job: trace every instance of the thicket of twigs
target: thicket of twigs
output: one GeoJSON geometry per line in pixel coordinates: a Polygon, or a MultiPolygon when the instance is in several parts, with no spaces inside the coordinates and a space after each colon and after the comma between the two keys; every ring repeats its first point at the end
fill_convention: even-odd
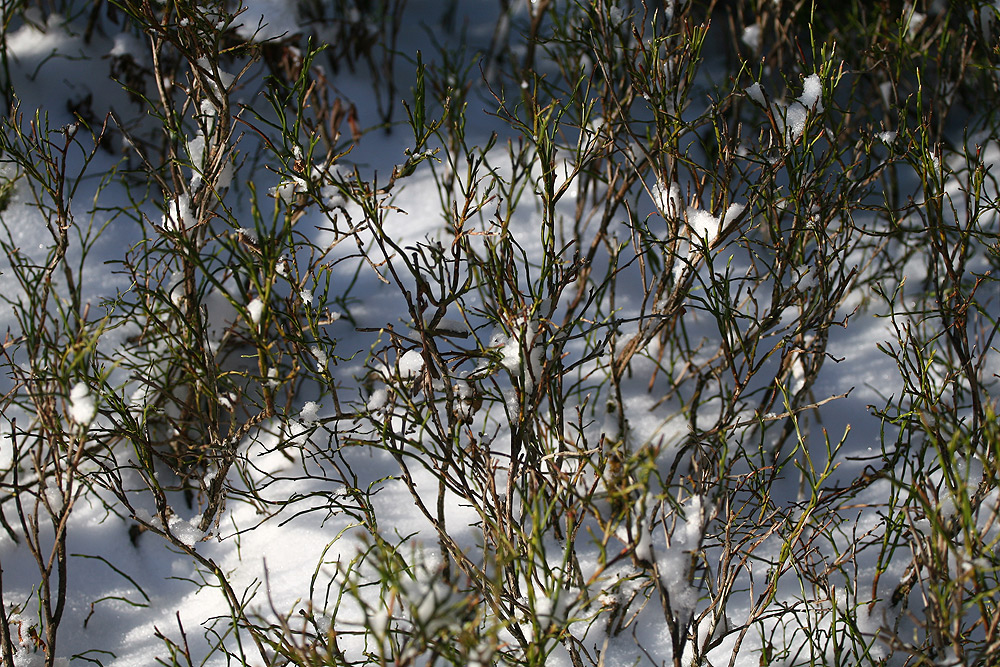
{"type": "MultiPolygon", "coordinates": [[[[77,504],[100,502],[125,525],[187,553],[204,586],[222,590],[232,613],[208,627],[163,634],[165,665],[227,659],[252,665],[568,664],[987,665],[998,656],[997,401],[998,226],[995,175],[998,86],[997,11],[991,3],[893,2],[547,0],[483,3],[495,19],[491,43],[472,43],[456,2],[442,3],[440,22],[425,27],[438,52],[404,53],[406,0],[297,3],[303,31],[264,40],[233,2],[57,2],[5,4],[3,53],[14,30],[66,31],[86,46],[128,36],[138,45],[92,63],[126,91],[131,106],[109,112],[95,98],[75,101],[71,125],[51,125],[43,109],[25,108],[12,60],[3,61],[2,195],[5,211],[28,207],[49,241],[35,249],[3,217],[4,287],[2,522],[12,554],[38,562],[30,597],[13,599],[1,579],[3,664],[57,663],[66,627],[68,540],[77,504]],[[320,563],[300,610],[272,609],[199,551],[200,540],[227,533],[225,512],[240,502],[257,506],[263,526],[302,513],[351,518],[354,560],[320,563]],[[831,340],[859,340],[859,326],[899,369],[868,408],[824,378],[838,376],[831,340]],[[409,183],[435,184],[439,223],[425,239],[409,237],[399,195],[409,183]],[[380,530],[378,490],[391,484],[409,488],[421,528],[405,536],[380,530]],[[407,147],[391,173],[369,169],[365,140],[389,130],[407,147]],[[355,317],[363,285],[392,294],[398,309],[375,323],[355,317]],[[339,76],[371,80],[367,115],[335,85],[339,76]],[[280,452],[291,465],[279,474],[259,468],[250,451],[280,452]],[[108,232],[125,239],[110,265],[94,249],[108,232]],[[822,427],[826,421],[863,423],[869,441],[822,427]],[[93,293],[93,270],[114,271],[117,292],[93,293]],[[286,498],[269,493],[291,477],[304,489],[286,498]],[[210,649],[191,650],[186,634],[205,634],[210,649]]],[[[110,663],[98,647],[79,659],[110,663]]]]}

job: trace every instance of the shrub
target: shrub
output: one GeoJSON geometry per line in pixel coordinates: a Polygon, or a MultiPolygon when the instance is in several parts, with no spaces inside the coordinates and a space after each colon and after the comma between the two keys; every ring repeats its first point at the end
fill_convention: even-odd
{"type": "Polygon", "coordinates": [[[100,518],[136,548],[155,539],[185,558],[180,580],[220,599],[225,612],[157,632],[161,664],[643,664],[991,664],[996,638],[997,289],[996,125],[988,108],[997,98],[993,4],[890,3],[559,1],[447,4],[416,52],[409,22],[430,10],[404,2],[177,3],[20,3],[4,13],[3,80],[8,112],[0,136],[6,319],[2,525],[14,543],[3,563],[34,564],[30,582],[0,581],[4,664],[113,661],[115,646],[73,634],[117,603],[151,615],[161,602],[119,553],[85,554],[67,546],[100,518]],[[288,535],[331,528],[307,577],[272,579],[302,566],[288,535]],[[107,70],[39,98],[51,62],[107,70]],[[79,580],[88,566],[116,573],[99,595],[79,580]],[[262,571],[246,544],[258,539],[278,547],[262,571]]]}

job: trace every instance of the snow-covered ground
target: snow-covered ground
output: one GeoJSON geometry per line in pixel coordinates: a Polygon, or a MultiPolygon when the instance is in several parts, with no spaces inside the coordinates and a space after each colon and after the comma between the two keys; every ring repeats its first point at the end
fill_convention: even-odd
{"type": "MultiPolygon", "coordinates": [[[[308,284],[299,298],[328,318],[321,331],[337,345],[302,354],[335,378],[340,406],[309,382],[239,443],[241,463],[229,471],[229,499],[214,525],[201,530],[202,499],[173,494],[170,533],[202,558],[138,525],[164,527],[137,471],[121,471],[132,511],[98,484],[79,493],[67,526],[67,596],[55,657],[118,667],[187,663],[229,664],[235,654],[253,665],[265,664],[247,632],[234,635],[232,606],[211,567],[222,573],[249,620],[265,624],[280,618],[336,641],[348,659],[360,661],[376,640],[361,628],[418,619],[450,604],[451,590],[440,583],[439,536],[415,502],[412,485],[431,507],[438,501],[438,479],[420,451],[402,475],[399,458],[385,448],[348,444],[379,439],[378,423],[392,424],[401,379],[416,387],[427,361],[401,291],[391,281],[392,248],[381,265],[376,245],[365,248],[375,265],[360,260],[355,240],[341,241],[326,215],[311,210],[296,221],[296,229],[318,247],[338,241],[330,255],[329,282],[308,284]],[[414,580],[406,590],[383,591],[370,554],[372,532],[349,507],[364,498],[380,532],[414,567],[414,580]],[[396,351],[390,347],[390,329],[410,338],[396,351]]],[[[821,492],[833,495],[882,465],[884,421],[872,412],[901,391],[900,369],[878,346],[897,337],[870,284],[852,288],[837,311],[848,325],[831,327],[824,363],[799,405],[850,393],[797,416],[818,471],[808,471],[800,452],[755,511],[720,503],[751,502],[753,491],[723,499],[683,494],[670,524],[620,526],[601,550],[581,534],[576,543],[581,578],[593,586],[588,592],[546,589],[546,577],[535,574],[536,590],[520,590],[526,608],[544,619],[576,618],[568,629],[589,652],[586,665],[670,664],[674,650],[669,622],[655,593],[644,606],[628,596],[648,594],[641,570],[650,566],[679,616],[703,611],[706,592],[691,583],[692,553],[718,559],[719,550],[702,551],[710,516],[784,527],[736,534],[758,537],[729,554],[737,561],[748,555],[721,618],[703,618],[694,632],[722,638],[711,654],[723,664],[796,663],[779,648],[801,646],[808,633],[850,616],[870,645],[871,665],[890,651],[874,637],[882,627],[898,628],[903,610],[891,600],[912,561],[904,545],[889,559],[873,546],[886,531],[884,509],[894,492],[889,478],[867,483],[837,515],[843,523],[817,527],[800,508],[810,506],[806,479],[826,466],[825,438],[841,446],[821,492]],[[738,630],[766,599],[769,611],[745,635],[738,630]],[[626,631],[615,633],[608,618],[627,608],[626,631]],[[820,570],[829,588],[826,598],[817,598],[813,575],[820,570]],[[813,559],[808,564],[788,561],[791,553],[813,559]],[[625,548],[629,557],[607,559],[625,548]]],[[[114,35],[106,18],[85,37],[87,16],[47,16],[40,25],[15,20],[6,36],[7,59],[23,128],[35,117],[52,128],[68,127],[83,107],[91,123],[109,122],[108,147],[96,150],[70,200],[77,227],[99,226],[84,254],[80,238],[72,238],[67,254],[77,265],[82,294],[97,314],[131,284],[117,262],[144,236],[135,220],[115,213],[146,187],[114,170],[141,163],[107,114],[112,110],[139,134],[157,122],[108,75],[123,56],[142,68],[153,67],[147,41],[128,30],[114,35]]],[[[504,412],[517,414],[515,383],[531,396],[547,352],[532,346],[540,325],[526,315],[503,331],[480,314],[451,307],[437,325],[464,345],[471,325],[512,379],[496,380],[493,406],[475,418],[482,444],[506,467],[514,437],[504,412]]],[[[434,43],[455,47],[464,39],[470,54],[487,48],[497,31],[498,3],[470,0],[451,3],[411,0],[407,5],[396,58],[397,97],[411,99],[417,50],[427,63],[441,62],[434,43]]],[[[621,403],[631,442],[656,444],[655,474],[667,477],[694,424],[709,429],[715,415],[680,416],[663,369],[654,383],[656,352],[636,356],[621,384],[621,403]]],[[[39,570],[23,539],[13,501],[4,500],[3,512],[13,531],[0,531],[2,593],[19,667],[40,664],[46,651],[30,632],[39,626],[39,570]]],[[[399,183],[385,221],[386,234],[408,254],[437,238],[450,242],[440,201],[442,167],[425,162],[399,183]]],[[[713,253],[716,271],[748,272],[753,262],[736,244],[702,248],[744,212],[738,192],[728,208],[712,211],[688,197],[689,188],[650,183],[642,215],[684,209],[692,231],[690,254],[713,253]]],[[[608,400],[607,361],[580,358],[600,345],[579,340],[562,348],[582,387],[565,413],[580,415],[581,443],[621,440],[618,420],[593,407],[608,400]]],[[[248,219],[251,181],[263,206],[279,206],[296,196],[273,162],[249,154],[256,141],[249,111],[235,131],[248,135],[224,204],[248,219]]],[[[653,304],[643,303],[643,269],[634,263],[622,267],[614,303],[595,299],[594,324],[618,320],[605,354],[619,356],[653,304]]],[[[398,124],[392,132],[366,131],[336,167],[384,183],[414,142],[409,128],[398,124]]],[[[495,116],[496,100],[474,65],[466,112],[468,146],[486,146],[493,131],[506,132],[487,155],[501,176],[510,170],[507,141],[519,139],[495,116]]],[[[2,217],[11,245],[42,265],[53,239],[27,189],[16,184],[2,217]]],[[[262,39],[296,31],[305,19],[291,0],[248,1],[237,33],[262,39]]],[[[441,510],[450,536],[485,573],[491,569],[477,509],[450,492],[441,510]]],[[[336,95],[356,105],[356,122],[362,130],[380,123],[371,72],[360,66],[327,73],[336,95]]],[[[773,112],[789,142],[802,136],[809,114],[823,110],[822,81],[813,73],[773,112]]],[[[513,210],[504,227],[519,243],[525,266],[540,266],[545,248],[541,208],[530,201],[513,210]]],[[[83,385],[61,399],[69,422],[100,432],[112,409],[83,385]]],[[[217,339],[233,321],[254,326],[267,306],[259,298],[238,306],[206,296],[217,339]]],[[[760,392],[745,401],[731,437],[752,440],[753,429],[790,419],[780,399],[755,415],[760,392]]],[[[30,287],[15,282],[8,258],[0,258],[0,323],[14,338],[22,327],[12,306],[30,287]]],[[[707,341],[693,361],[706,363],[721,347],[712,315],[688,302],[687,336],[707,341]]],[[[262,65],[256,64],[232,92],[231,105],[263,110],[262,65]]],[[[140,207],[150,227],[194,226],[180,207],[164,216],[156,191],[140,207]]],[[[140,333],[138,325],[103,332],[99,346],[108,360],[140,333]]],[[[748,490],[769,468],[762,459],[737,461],[727,473],[743,477],[748,490]]],[[[556,570],[563,543],[549,532],[538,537],[556,570]]],[[[15,406],[4,418],[3,467],[9,466],[15,406]]],[[[747,102],[766,108],[778,94],[757,86],[746,91],[747,102]]],[[[789,357],[788,390],[798,394],[806,368],[789,357]]],[[[994,341],[990,343],[982,376],[989,382],[999,368],[994,341]]],[[[580,658],[558,647],[545,664],[569,665],[580,658]]],[[[917,262],[906,266],[909,285],[925,279],[926,268],[917,262]]],[[[997,308],[997,284],[987,283],[982,301],[997,308]]],[[[569,219],[577,203],[571,192],[557,207],[569,219]]],[[[666,512],[656,490],[638,501],[666,512]]],[[[85,152],[73,145],[67,162],[78,170],[85,152]]],[[[510,627],[496,635],[496,642],[516,643],[510,627]]],[[[777,350],[764,363],[775,374],[782,352],[777,350]]],[[[470,406],[472,391],[467,383],[454,389],[470,406]]],[[[6,499],[14,481],[8,472],[0,491],[6,499]]],[[[479,369],[464,361],[460,371],[474,377],[479,369]]],[[[568,456],[562,466],[568,480],[575,464],[568,456]]],[[[4,363],[24,363],[22,349],[4,363]]],[[[121,462],[135,460],[122,442],[121,462]]],[[[342,210],[364,218],[354,202],[342,210]]],[[[123,381],[109,365],[109,383],[123,381]]],[[[984,159],[999,157],[991,144],[984,159]]],[[[596,481],[579,477],[580,489],[596,481]]]]}

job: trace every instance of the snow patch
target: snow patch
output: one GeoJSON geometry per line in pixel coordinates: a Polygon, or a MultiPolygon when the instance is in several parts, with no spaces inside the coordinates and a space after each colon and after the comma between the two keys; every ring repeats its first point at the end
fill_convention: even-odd
{"type": "Polygon", "coordinates": [[[298,20],[298,3],[287,0],[243,0],[243,5],[245,12],[240,15],[240,22],[234,25],[238,34],[242,37],[257,42],[263,42],[293,35],[300,30],[298,20]]]}
{"type": "Polygon", "coordinates": [[[316,361],[317,369],[320,372],[326,372],[329,362],[329,357],[325,351],[317,345],[312,345],[310,351],[316,361]]]}
{"type": "Polygon", "coordinates": [[[256,325],[260,323],[264,308],[264,302],[259,298],[255,297],[247,306],[248,315],[252,324],[256,325]]]}
{"type": "Polygon", "coordinates": [[[814,73],[805,78],[803,84],[803,94],[798,98],[799,103],[808,109],[813,109],[817,112],[822,112],[824,109],[822,102],[822,84],[818,75],[814,73]]]}
{"type": "Polygon", "coordinates": [[[90,424],[96,416],[97,410],[96,402],[92,396],[86,383],[80,381],[72,389],[69,396],[70,400],[69,413],[70,419],[77,424],[85,426],[90,424]]]}
{"type": "Polygon", "coordinates": [[[760,26],[756,24],[752,24],[745,27],[742,32],[741,37],[741,41],[750,49],[755,52],[760,51],[761,43],[762,31],[760,26]]]}
{"type": "Polygon", "coordinates": [[[720,220],[709,212],[703,209],[697,209],[689,208],[687,212],[687,222],[693,234],[703,241],[710,243],[718,237],[720,230],[720,220]]]}
{"type": "Polygon", "coordinates": [[[315,424],[318,420],[319,405],[313,401],[307,401],[303,406],[300,413],[300,420],[307,424],[315,424]]]}
{"type": "Polygon", "coordinates": [[[170,200],[166,204],[166,210],[161,219],[161,227],[170,231],[183,231],[194,226],[196,221],[191,206],[189,194],[182,194],[170,200]]]}
{"type": "Polygon", "coordinates": [[[387,405],[389,396],[386,388],[383,387],[376,389],[370,394],[366,407],[369,412],[377,412],[383,409],[387,405]]]}
{"type": "Polygon", "coordinates": [[[414,349],[406,352],[401,356],[398,363],[399,373],[401,378],[412,378],[418,375],[424,366],[424,361],[422,353],[418,350],[414,349]]]}
{"type": "Polygon", "coordinates": [[[745,89],[746,95],[753,101],[762,106],[766,106],[766,101],[763,90],[759,82],[755,82],[750,86],[745,89]]]}

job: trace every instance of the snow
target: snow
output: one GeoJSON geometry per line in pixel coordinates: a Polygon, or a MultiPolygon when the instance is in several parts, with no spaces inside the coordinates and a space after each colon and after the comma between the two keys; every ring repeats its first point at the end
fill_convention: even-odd
{"type": "Polygon", "coordinates": [[[294,195],[299,185],[299,181],[295,180],[284,180],[278,185],[271,188],[268,192],[276,199],[286,204],[291,203],[294,195]]]}
{"type": "Polygon", "coordinates": [[[679,186],[673,182],[668,186],[658,180],[654,188],[654,193],[655,203],[658,209],[665,217],[670,218],[679,217],[681,213],[684,209],[683,202],[679,186]]]}
{"type": "MultiPolygon", "coordinates": [[[[386,450],[352,441],[375,437],[363,431],[364,419],[403,438],[420,429],[402,413],[403,406],[420,400],[420,377],[430,382],[451,381],[457,404],[451,408],[464,427],[456,431],[462,451],[470,460],[479,450],[505,462],[511,450],[509,429],[500,428],[502,406],[487,410],[474,405],[485,394],[505,401],[515,419],[525,409],[551,411],[541,390],[542,373],[551,362],[574,362],[573,342],[548,359],[562,311],[536,313],[512,305],[489,339],[490,326],[474,311],[447,306],[450,317],[438,317],[434,338],[446,354],[454,337],[480,353],[479,366],[463,368],[440,381],[425,362],[438,359],[414,336],[409,311],[370,274],[347,261],[356,249],[337,248],[329,264],[299,280],[293,252],[282,258],[273,293],[255,287],[246,295],[247,277],[225,266],[218,283],[203,296],[208,317],[205,334],[214,351],[235,324],[259,326],[267,307],[269,324],[282,299],[305,312],[299,325],[321,314],[326,320],[295,341],[294,363],[312,367],[336,388],[344,404],[336,412],[328,401],[278,372],[292,362],[267,348],[244,342],[245,331],[236,333],[232,358],[245,365],[221,373],[234,387],[220,395],[227,413],[238,413],[243,395],[272,390],[282,424],[268,416],[237,445],[250,463],[242,480],[234,471],[228,474],[240,493],[232,493],[220,514],[219,530],[201,531],[200,497],[187,506],[178,496],[174,514],[162,514],[144,497],[148,485],[177,486],[169,471],[147,480],[137,471],[141,443],[128,443],[128,466],[123,466],[136,507],[129,511],[107,511],[116,500],[101,490],[83,492],[71,515],[70,602],[56,665],[89,650],[109,651],[101,659],[108,667],[144,667],[169,658],[166,644],[154,634],[154,628],[178,644],[182,630],[193,648],[195,662],[222,666],[229,659],[212,650],[212,627],[224,628],[231,610],[203,562],[190,556],[191,549],[227,573],[252,613],[271,620],[274,612],[330,611],[321,590],[325,586],[342,593],[348,621],[338,621],[354,629],[359,618],[367,618],[382,642],[401,621],[422,623],[428,631],[443,631],[456,623],[462,596],[442,580],[436,563],[422,561],[401,591],[362,590],[363,611],[342,586],[347,566],[372,546],[356,519],[330,500],[348,481],[371,494],[364,496],[378,518],[379,533],[428,546],[435,553],[437,539],[400,478],[400,470],[386,450]],[[308,513],[293,510],[272,516],[245,498],[242,485],[259,484],[267,497],[312,504],[308,513]],[[319,478],[316,469],[337,469],[336,454],[362,471],[359,480],[319,478]],[[161,516],[180,545],[170,545],[153,531],[130,531],[138,522],[162,530],[161,516]],[[375,344],[362,330],[383,330],[384,336],[375,344]],[[479,380],[493,368],[501,369],[486,383],[479,380]],[[304,469],[318,477],[296,478],[304,469]],[[365,374],[367,369],[381,367],[380,373],[365,374]]],[[[655,663],[670,661],[670,638],[663,625],[656,592],[637,588],[641,567],[654,566],[675,612],[687,616],[698,613],[702,593],[693,583],[696,556],[715,510],[710,497],[669,498],[677,505],[667,520],[652,521],[653,498],[642,499],[650,511],[613,534],[619,542],[601,548],[626,549],[619,570],[603,572],[587,584],[594,584],[593,610],[625,603],[631,594],[652,596],[632,627],[618,636],[605,631],[604,615],[590,629],[573,627],[607,665],[631,665],[653,657],[655,663]]],[[[637,360],[634,375],[621,379],[621,396],[607,403],[605,384],[592,379],[638,328],[639,313],[646,314],[635,293],[626,288],[613,306],[619,321],[605,359],[590,360],[579,382],[593,381],[559,418],[569,425],[552,437],[570,444],[588,438],[610,444],[626,440],[661,446],[660,458],[652,461],[650,474],[667,476],[664,461],[696,439],[689,427],[710,424],[718,405],[705,403],[699,416],[665,414],[647,387],[657,343],[651,344],[650,359],[637,360]]],[[[148,44],[130,33],[95,34],[92,45],[54,16],[41,28],[25,24],[6,35],[12,82],[22,92],[24,109],[50,109],[53,123],[69,122],[65,102],[94,92],[95,113],[135,108],[102,70],[101,54],[148,63],[148,44]]],[[[785,389],[791,394],[815,392],[818,398],[856,386],[850,398],[822,412],[822,430],[848,423],[854,428],[846,448],[859,457],[869,454],[883,421],[871,416],[869,407],[898,391],[898,369],[876,346],[892,336],[889,323],[863,311],[847,326],[833,330],[828,354],[843,363],[827,362],[815,385],[807,389],[804,353],[790,351],[785,389]]],[[[687,224],[679,253],[695,262],[695,249],[714,243],[736,221],[757,213],[756,200],[741,193],[742,202],[714,199],[706,208],[690,183],[648,180],[642,205],[649,220],[687,224]]],[[[405,249],[443,232],[436,180],[421,170],[384,204],[386,211],[406,210],[407,217],[390,215],[387,227],[405,249]]],[[[259,204],[280,215],[316,184],[283,172],[279,177],[234,151],[218,183],[227,206],[243,195],[249,175],[262,193],[259,204]]],[[[161,204],[143,207],[143,215],[170,233],[188,232],[202,222],[195,219],[192,195],[201,186],[206,137],[194,132],[183,142],[195,171],[174,185],[190,192],[156,192],[151,196],[161,204]]],[[[104,262],[118,262],[132,239],[126,220],[112,220],[88,258],[97,268],[84,273],[93,315],[133,287],[104,262]]],[[[245,0],[237,33],[259,42],[297,33],[301,29],[298,4],[289,0],[245,0]]],[[[38,574],[24,544],[16,544],[0,531],[5,602],[18,601],[25,624],[31,617],[38,574]]],[[[412,140],[404,131],[366,133],[340,166],[388,175],[412,140]]],[[[801,138],[810,119],[824,112],[824,84],[818,73],[802,77],[801,92],[769,107],[788,139],[801,138]]],[[[56,391],[55,403],[84,436],[95,436],[108,412],[101,389],[81,381],[56,391]]],[[[534,599],[534,615],[542,627],[593,612],[578,604],[582,592],[566,587],[523,590],[524,600],[534,599]]],[[[583,466],[595,452],[566,450],[573,455],[554,463],[547,484],[567,479],[572,494],[597,489],[610,512],[609,482],[583,466]]],[[[162,389],[151,381],[136,383],[122,398],[145,434],[162,427],[154,413],[155,394],[162,389]]],[[[328,72],[338,92],[358,104],[358,114],[367,124],[376,116],[370,81],[358,74],[328,72]]],[[[23,248],[50,247],[51,241],[23,201],[3,213],[23,248]]],[[[539,266],[539,217],[530,203],[519,209],[509,222],[534,268],[539,266]]],[[[443,502],[451,531],[471,555],[477,547],[473,528],[481,518],[451,495],[443,502]]],[[[331,219],[302,218],[289,225],[293,234],[331,244],[340,239],[331,219]]],[[[893,612],[884,600],[857,605],[860,631],[875,635],[893,612]]],[[[459,2],[468,31],[489,41],[490,22],[477,0],[459,2]]],[[[47,478],[37,494],[57,513],[71,502],[59,480],[47,478]]],[[[314,189],[327,208],[347,208],[356,221],[361,218],[335,185],[320,185],[314,189]]],[[[426,452],[411,451],[414,483],[421,493],[432,493],[438,481],[418,464],[426,452]]],[[[25,642],[17,647],[16,666],[40,665],[45,655],[25,642]]],[[[683,318],[693,337],[703,335],[705,315],[689,304],[683,318]]],[[[437,21],[438,3],[410,3],[417,8],[412,24],[437,21]]],[[[746,98],[768,112],[769,98],[760,82],[745,88],[746,98]]],[[[758,665],[760,650],[748,636],[737,666],[758,665]]],[[[743,28],[741,40],[758,53],[762,45],[761,26],[743,28]]],[[[804,291],[816,284],[814,267],[792,267],[804,291]]],[[[735,628],[754,601],[738,600],[727,610],[735,628]]],[[[109,173],[122,155],[97,153],[97,174],[109,173]]],[[[937,501],[941,516],[953,516],[961,499],[943,494],[937,501]]],[[[269,243],[252,225],[236,230],[250,246],[269,243]]],[[[778,421],[776,429],[791,420],[780,401],[761,416],[778,421]]],[[[218,71],[223,90],[235,98],[243,93],[230,73],[218,71]]],[[[990,568],[989,560],[962,555],[961,571],[990,568]]],[[[401,49],[410,55],[425,37],[419,29],[407,34],[401,49]]],[[[175,307],[185,304],[180,274],[174,275],[171,294],[175,307]]],[[[472,124],[469,142],[487,140],[493,127],[472,124]]],[[[583,551],[580,558],[585,575],[597,571],[595,553],[583,551]]],[[[117,199],[123,207],[131,205],[114,181],[101,196],[117,199]]],[[[961,471],[973,487],[984,477],[972,463],[961,471]]],[[[19,290],[6,265],[0,278],[4,290],[19,290]]],[[[363,639],[344,637],[354,656],[367,649],[363,639]]],[[[872,507],[890,494],[888,486],[872,487],[872,507]]],[[[548,663],[556,667],[571,665],[569,655],[555,653],[548,663]]],[[[671,383],[682,375],[682,368],[658,369],[671,383]]],[[[480,664],[490,664],[495,646],[484,644],[480,664]]],[[[409,94],[409,71],[401,73],[400,97],[409,94]]],[[[10,433],[3,433],[3,460],[10,461],[10,433]]],[[[142,337],[139,329],[114,333],[120,340],[142,337]]],[[[894,564],[885,571],[882,587],[902,570],[894,564]]],[[[1,321],[9,330],[19,326],[8,309],[1,321]]],[[[938,664],[960,664],[953,653],[937,657],[938,664]]],[[[621,285],[634,286],[636,273],[622,272],[621,285]]],[[[896,132],[884,131],[873,135],[891,145],[896,132]]],[[[797,500],[798,478],[782,490],[797,500]]],[[[869,654],[876,660],[888,651],[878,642],[869,654]]],[[[80,211],[96,200],[80,191],[80,211]]],[[[548,562],[532,563],[540,572],[558,569],[548,562]]],[[[209,117],[219,110],[203,107],[194,111],[209,117]]],[[[911,18],[910,33],[920,28],[917,14],[911,18]]],[[[259,93],[251,90],[239,102],[248,103],[259,93]]],[[[470,119],[483,101],[468,104],[470,119]]],[[[733,471],[750,479],[761,471],[733,471]]],[[[289,149],[293,158],[302,158],[302,148],[289,149]]],[[[319,167],[305,172],[320,181],[319,167]]],[[[257,664],[260,657],[248,655],[248,664],[257,664]]]]}
{"type": "Polygon", "coordinates": [[[745,209],[745,204],[737,203],[732,203],[727,209],[721,224],[722,228],[725,228],[739,218],[745,209]]]}
{"type": "Polygon", "coordinates": [[[692,232],[696,237],[704,242],[710,243],[718,237],[720,230],[720,220],[709,212],[702,209],[693,209],[689,208],[687,212],[687,220],[692,232]]]}
{"type": "Polygon", "coordinates": [[[808,116],[808,110],[800,101],[796,101],[780,111],[779,119],[785,131],[790,139],[797,139],[803,135],[808,116]]]}
{"type": "Polygon", "coordinates": [[[424,364],[423,353],[419,350],[414,349],[406,351],[400,358],[398,365],[400,376],[404,378],[412,378],[418,375],[423,368],[424,364]]]}
{"type": "MultiPolygon", "coordinates": [[[[208,58],[204,57],[196,59],[197,65],[206,76],[217,97],[228,96],[228,92],[234,83],[235,77],[234,75],[218,68],[213,68],[208,58]]],[[[206,109],[202,106],[202,114],[206,113],[206,109]]],[[[205,104],[209,104],[211,100],[205,100],[205,104]]]]}
{"type": "Polygon", "coordinates": [[[745,27],[741,35],[741,41],[746,45],[754,52],[759,52],[761,47],[762,30],[759,24],[753,24],[745,27]]]}
{"type": "Polygon", "coordinates": [[[70,405],[69,410],[70,418],[78,424],[86,426],[92,422],[97,412],[97,407],[96,402],[90,393],[88,386],[83,382],[79,382],[75,384],[70,393],[70,405]]]}
{"type": "MultiPolygon", "coordinates": [[[[813,73],[805,77],[803,81],[803,92],[798,98],[788,103],[776,102],[771,105],[771,110],[776,122],[788,141],[793,141],[801,137],[803,133],[810,114],[822,113],[824,109],[822,99],[823,91],[822,82],[818,74],[813,73]]],[[[763,107],[768,107],[764,89],[758,81],[745,88],[744,93],[757,104],[763,107]]]]}
{"type": "Polygon", "coordinates": [[[766,108],[767,104],[762,86],[758,81],[745,88],[745,92],[748,97],[759,105],[766,108]]]}
{"type": "Polygon", "coordinates": [[[168,525],[169,532],[179,539],[182,543],[189,547],[193,547],[202,537],[202,533],[196,528],[200,520],[200,515],[187,521],[176,515],[170,518],[168,525]]]}
{"type": "Polygon", "coordinates": [[[302,421],[307,424],[315,423],[318,419],[318,415],[320,406],[315,401],[307,401],[303,406],[299,416],[302,421]]]}
{"type": "Polygon", "coordinates": [[[116,35],[113,39],[113,45],[109,53],[112,57],[129,57],[136,62],[142,62],[146,60],[147,54],[141,41],[132,34],[123,32],[116,35]]]}
{"type": "Polygon", "coordinates": [[[366,405],[367,410],[371,412],[377,412],[387,405],[389,396],[387,389],[383,387],[380,387],[372,392],[366,405]]]}
{"type": "Polygon", "coordinates": [[[245,10],[234,25],[241,37],[258,42],[273,40],[292,35],[299,31],[298,16],[298,3],[288,0],[243,0],[242,5],[245,10]]]}
{"type": "Polygon", "coordinates": [[[822,83],[818,75],[814,73],[806,77],[803,82],[803,92],[798,101],[803,106],[818,113],[824,110],[822,103],[822,83]]]}
{"type": "Polygon", "coordinates": [[[501,333],[494,336],[495,344],[500,346],[501,364],[518,382],[522,384],[525,392],[532,393],[537,379],[541,370],[542,352],[538,339],[538,323],[532,320],[528,322],[518,322],[512,336],[505,336],[501,333]],[[527,359],[524,357],[527,350],[527,359]]]}
{"type": "Polygon", "coordinates": [[[260,322],[264,309],[264,302],[258,297],[256,297],[247,304],[247,311],[252,324],[256,325],[260,322]]]}
{"type": "Polygon", "coordinates": [[[166,209],[161,219],[161,226],[165,229],[171,231],[183,231],[191,228],[195,225],[195,221],[192,209],[189,195],[184,193],[166,202],[166,209]]]}
{"type": "Polygon", "coordinates": [[[45,494],[46,500],[54,515],[58,515],[65,506],[65,498],[63,490],[59,488],[59,482],[55,479],[49,478],[46,482],[45,494]]]}
{"type": "Polygon", "coordinates": [[[325,351],[318,345],[314,345],[310,347],[310,351],[315,360],[317,370],[322,371],[326,370],[329,364],[329,357],[325,351]]]}

